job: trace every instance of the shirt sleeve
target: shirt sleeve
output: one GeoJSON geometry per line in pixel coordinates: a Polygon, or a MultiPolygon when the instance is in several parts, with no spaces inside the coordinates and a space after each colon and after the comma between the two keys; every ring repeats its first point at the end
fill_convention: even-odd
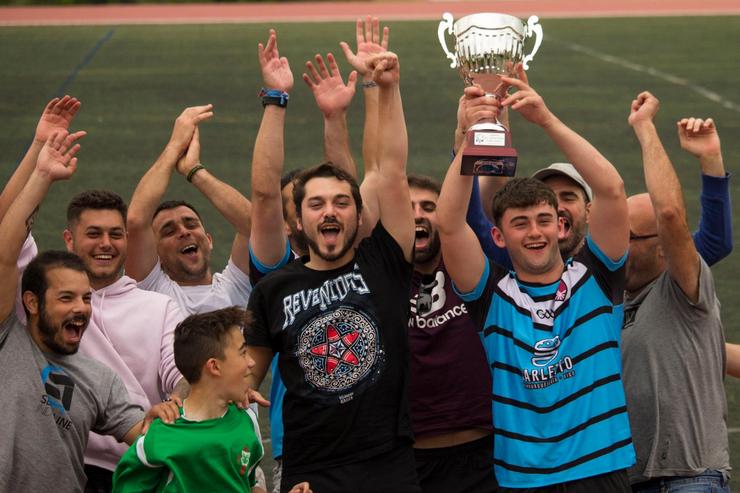
{"type": "Polygon", "coordinates": [[[732,227],[732,210],[729,189],[730,173],[722,177],[716,177],[702,174],[702,192],[700,197],[701,213],[698,230],[692,235],[698,252],[710,267],[728,255],[733,250],[732,227]]]}
{"type": "Polygon", "coordinates": [[[250,243],[249,252],[250,271],[249,276],[253,286],[266,275],[285,266],[290,260],[292,254],[289,241],[286,238],[286,242],[284,254],[282,258],[277,264],[269,265],[264,264],[257,258],[252,249],[250,243]]]}
{"type": "Polygon", "coordinates": [[[21,324],[26,325],[26,316],[22,299],[22,279],[24,271],[29,264],[38,254],[38,249],[34,237],[30,234],[29,234],[23,244],[17,263],[18,280],[17,293],[15,308],[16,316],[21,323],[21,324]]]}
{"type": "Polygon", "coordinates": [[[153,464],[150,458],[146,457],[145,446],[145,438],[151,441],[153,434],[149,433],[146,435],[140,436],[128,450],[124,454],[118,464],[114,473],[113,478],[112,491],[115,493],[137,493],[145,491],[155,491],[157,487],[164,478],[167,471],[163,466],[153,464]]]}
{"type": "Polygon", "coordinates": [[[390,279],[396,279],[407,284],[410,290],[411,277],[413,270],[413,264],[407,261],[401,247],[379,221],[368,238],[363,239],[358,250],[358,254],[369,260],[372,265],[382,266],[384,272],[390,279]]]}
{"type": "Polygon", "coordinates": [[[468,207],[467,215],[466,219],[468,224],[474,232],[486,256],[490,258],[495,263],[508,269],[512,268],[511,260],[506,249],[497,246],[493,241],[491,232],[493,224],[485,214],[482,204],[480,194],[480,190],[477,176],[474,176],[473,187],[468,207]]]}
{"type": "Polygon", "coordinates": [[[252,291],[252,285],[249,278],[249,275],[237,267],[230,258],[226,267],[219,276],[214,277],[214,288],[219,284],[219,289],[225,289],[231,305],[244,307],[252,291]]]}
{"type": "Polygon", "coordinates": [[[107,389],[103,389],[103,399],[95,425],[92,431],[102,435],[111,435],[121,442],[128,431],[144,418],[144,410],[139,406],[130,402],[129,396],[125,386],[118,375],[108,369],[109,375],[109,383],[107,389]]]}
{"type": "MultiPolygon", "coordinates": [[[[689,300],[677,282],[669,275],[665,275],[662,280],[666,285],[664,291],[671,299],[667,302],[667,306],[674,307],[682,313],[685,318],[691,320],[704,318],[707,312],[717,307],[717,301],[713,276],[711,270],[705,261],[701,260],[700,264],[698,300],[694,303],[689,300]]],[[[702,328],[699,323],[698,328],[702,328]]]]}
{"type": "Polygon", "coordinates": [[[168,299],[166,306],[166,310],[160,345],[160,356],[159,373],[161,389],[163,394],[167,395],[171,393],[175,386],[180,380],[182,376],[175,364],[174,351],[174,332],[177,325],[185,318],[178,305],[174,300],[168,299]]]}
{"type": "Polygon", "coordinates": [[[585,264],[591,271],[595,279],[603,292],[613,304],[621,304],[624,298],[625,276],[625,267],[627,256],[626,252],[619,260],[613,260],[606,255],[591,238],[590,234],[588,234],[584,246],[576,255],[575,259],[585,264]]]}
{"type": "Polygon", "coordinates": [[[492,266],[490,260],[486,257],[485,262],[484,270],[476,286],[470,292],[464,293],[460,292],[453,281],[452,286],[455,293],[463,300],[474,323],[477,330],[480,331],[484,329],[489,307],[493,298],[497,281],[504,273],[504,269],[494,264],[492,266]]]}
{"type": "Polygon", "coordinates": [[[145,290],[159,292],[164,294],[168,294],[172,291],[169,288],[168,284],[172,282],[170,278],[163,271],[159,260],[158,259],[151,272],[143,279],[136,283],[138,287],[145,290]]]}
{"type": "Polygon", "coordinates": [[[269,319],[268,314],[269,308],[267,304],[267,299],[263,291],[264,283],[258,285],[250,296],[247,309],[252,315],[252,322],[249,327],[245,330],[245,338],[247,345],[266,347],[270,347],[275,352],[279,352],[279,348],[276,347],[271,340],[268,322],[269,319]]]}

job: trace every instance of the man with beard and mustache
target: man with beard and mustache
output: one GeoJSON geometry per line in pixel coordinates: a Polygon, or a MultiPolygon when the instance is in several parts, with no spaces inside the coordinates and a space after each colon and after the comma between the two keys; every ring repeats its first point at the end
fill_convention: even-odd
{"type": "MultiPolygon", "coordinates": [[[[175,326],[183,317],[176,303],[170,297],[138,289],[134,280],[121,274],[127,250],[126,205],[119,195],[106,190],[89,190],[77,194],[68,205],[67,214],[68,227],[63,234],[68,251],[77,254],[85,265],[93,289],[91,303],[95,306],[86,335],[80,345],[81,354],[91,357],[111,368],[121,377],[134,403],[146,408],[161,401],[171,394],[182,397],[182,392],[187,385],[176,368],[173,357],[172,336],[175,326]]],[[[29,178],[28,168],[38,157],[41,142],[56,130],[68,130],[81,104],[76,98],[66,96],[49,102],[41,115],[31,147],[7,184],[0,198],[0,205],[14,202],[29,178]]],[[[112,472],[126,448],[112,437],[91,433],[85,456],[86,492],[110,491],[112,472]]],[[[29,233],[18,261],[20,273],[38,252],[29,225],[29,233]]],[[[18,318],[24,322],[23,304],[20,300],[16,307],[23,315],[18,318]]],[[[8,207],[0,206],[4,212],[8,207]]]]}
{"type": "MultiPolygon", "coordinates": [[[[647,193],[629,197],[630,246],[626,272],[626,294],[622,352],[624,365],[624,381],[638,462],[629,470],[633,491],[639,492],[692,490],[729,492],[729,451],[727,425],[727,405],[724,387],[726,352],[719,303],[711,270],[699,254],[686,223],[686,213],[679,179],[661,142],[654,120],[659,108],[659,101],[650,92],[642,92],[632,103],[628,121],[641,145],[647,193]]],[[[684,149],[713,148],[703,159],[722,160],[717,133],[713,121],[693,118],[678,121],[679,138],[684,149]]]]}
{"type": "MultiPolygon", "coordinates": [[[[22,300],[27,320],[27,328],[13,315],[18,275],[16,262],[27,234],[27,219],[47,194],[53,182],[70,178],[76,168],[79,145],[75,143],[85,132],[54,131],[39,153],[35,168],[0,223],[0,237],[3,243],[0,253],[0,275],[5,281],[0,289],[0,317],[4,320],[0,326],[0,378],[7,396],[0,410],[0,419],[3,423],[0,433],[0,491],[83,491],[86,480],[82,457],[91,430],[131,444],[144,428],[144,409],[129,401],[126,387],[114,371],[98,362],[76,353],[91,316],[91,289],[85,265],[76,255],[67,252],[47,251],[37,256],[25,269],[22,280],[22,300]]],[[[147,421],[159,417],[166,422],[172,422],[178,413],[176,407],[160,403],[146,414],[147,421]]]]}
{"type": "Polygon", "coordinates": [[[329,493],[352,491],[418,492],[407,406],[408,350],[407,334],[408,306],[397,301],[407,297],[410,287],[414,236],[413,219],[405,172],[407,140],[399,87],[400,66],[395,55],[387,51],[369,60],[368,65],[379,90],[379,139],[377,184],[380,222],[355,250],[363,205],[358,184],[349,174],[327,163],[302,172],[294,181],[294,197],[299,229],[306,235],[310,255],[269,274],[256,285],[248,306],[256,318],[246,337],[250,352],[255,361],[253,386],[260,384],[274,353],[279,353],[279,367],[287,389],[283,412],[284,427],[282,491],[298,478],[310,482],[312,489],[329,493]]]}
{"type": "Polygon", "coordinates": [[[200,142],[198,125],[213,116],[213,105],[189,107],[176,119],[170,140],[157,160],[138,183],[130,203],[127,220],[129,253],[125,265],[126,273],[138,282],[140,288],[168,295],[177,301],[182,311],[187,314],[201,313],[232,306],[246,306],[250,291],[248,242],[251,224],[251,204],[242,194],[210,173],[200,162],[200,142]],[[178,200],[160,203],[175,170],[179,173],[208,199],[236,230],[228,263],[223,272],[212,274],[210,263],[213,241],[211,236],[204,228],[200,215],[190,203],[178,200]]]}
{"type": "MultiPolygon", "coordinates": [[[[287,96],[284,101],[267,96],[263,99],[264,113],[255,143],[252,164],[252,236],[250,240],[250,279],[254,287],[268,273],[279,267],[309,254],[309,247],[304,233],[299,229],[293,197],[294,180],[301,170],[292,170],[282,175],[284,156],[284,127],[287,108],[287,96]]],[[[346,114],[355,93],[356,72],[351,72],[345,84],[332,54],[327,56],[328,65],[320,55],[307,62],[307,72],[303,78],[313,95],[324,122],[324,155],[326,160],[356,178],[356,168],[350,150],[346,114]]],[[[281,479],[283,431],[282,410],[286,390],[281,378],[276,354],[270,366],[272,378],[270,394],[270,422],[273,456],[276,463],[273,473],[274,493],[279,492],[281,479]]],[[[259,44],[259,60],[265,86],[278,93],[287,95],[293,87],[293,76],[287,61],[279,56],[277,33],[271,29],[266,45],[259,44]]],[[[380,51],[382,46],[375,40],[361,43],[353,64],[367,81],[371,74],[364,65],[371,52],[380,51]]],[[[377,121],[377,86],[363,85],[365,89],[366,105],[377,121]]],[[[371,181],[376,167],[366,161],[365,179],[371,181]]],[[[368,27],[372,23],[378,30],[378,20],[367,19],[368,27]]],[[[368,218],[368,208],[363,206],[363,217],[368,218]]],[[[369,235],[367,231],[359,233],[362,237],[369,235]]]]}
{"type": "Polygon", "coordinates": [[[497,490],[493,471],[493,447],[490,396],[491,376],[476,327],[463,302],[452,287],[452,282],[443,262],[437,226],[436,208],[440,190],[440,184],[427,176],[409,175],[408,180],[412,207],[415,219],[414,271],[410,296],[411,312],[408,323],[410,352],[410,385],[409,396],[417,473],[423,492],[491,492],[497,490]]]}

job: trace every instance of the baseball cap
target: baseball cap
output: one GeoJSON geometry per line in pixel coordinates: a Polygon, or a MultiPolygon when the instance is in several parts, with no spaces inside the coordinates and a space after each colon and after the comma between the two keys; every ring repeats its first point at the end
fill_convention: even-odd
{"type": "Polygon", "coordinates": [[[554,163],[546,168],[540,169],[531,176],[534,178],[543,181],[551,176],[559,175],[563,175],[578,183],[584,191],[588,200],[591,201],[593,197],[591,188],[577,171],[571,163],[554,163]]]}

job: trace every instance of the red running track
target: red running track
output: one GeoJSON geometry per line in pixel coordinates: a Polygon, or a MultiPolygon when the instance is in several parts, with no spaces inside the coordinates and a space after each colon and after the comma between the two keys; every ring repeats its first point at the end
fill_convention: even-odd
{"type": "Polygon", "coordinates": [[[534,14],[544,18],[563,17],[661,16],[678,15],[740,15],[740,2],[736,0],[612,0],[530,0],[464,1],[460,2],[418,0],[402,2],[293,2],[238,4],[178,4],[55,6],[21,7],[0,7],[0,25],[99,25],[122,24],[164,24],[308,22],[352,20],[368,14],[378,16],[385,20],[399,20],[440,19],[443,12],[450,11],[456,18],[469,13],[491,11],[502,12],[524,17],[534,14]]]}

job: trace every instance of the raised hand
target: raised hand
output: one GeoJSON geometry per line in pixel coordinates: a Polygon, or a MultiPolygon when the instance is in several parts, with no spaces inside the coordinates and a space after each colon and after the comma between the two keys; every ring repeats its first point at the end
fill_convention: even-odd
{"type": "Polygon", "coordinates": [[[37,125],[34,140],[40,144],[44,144],[51,136],[54,132],[62,130],[68,131],[73,120],[81,105],[80,101],[73,97],[66,95],[61,98],[55,98],[48,102],[44,109],[37,125]]]}
{"type": "Polygon", "coordinates": [[[379,86],[384,86],[388,87],[399,83],[400,77],[400,66],[398,57],[394,52],[387,51],[374,56],[367,60],[367,67],[371,70],[373,79],[379,86]]]}
{"type": "Polygon", "coordinates": [[[628,122],[631,127],[642,123],[651,122],[659,110],[659,100],[649,92],[645,91],[636,96],[638,97],[632,101],[631,105],[630,114],[628,118],[628,122]]]}
{"type": "Polygon", "coordinates": [[[547,126],[555,117],[547,107],[542,97],[529,85],[527,75],[520,62],[516,67],[518,78],[502,76],[501,79],[505,87],[511,86],[518,90],[504,99],[500,103],[502,107],[510,107],[523,116],[526,120],[543,127],[547,126]]]}
{"type": "Polygon", "coordinates": [[[180,156],[185,153],[199,124],[213,116],[213,104],[186,108],[176,120],[168,146],[174,148],[180,156]]]}
{"type": "Polygon", "coordinates": [[[698,158],[721,155],[721,150],[720,141],[716,126],[711,118],[706,119],[694,118],[682,118],[677,124],[679,140],[681,147],[688,152],[698,158]]]}
{"type": "Polygon", "coordinates": [[[326,116],[345,111],[349,106],[354,95],[357,78],[357,72],[352,70],[345,85],[335,59],[330,52],[327,56],[329,70],[320,54],[315,55],[315,60],[318,70],[310,60],[306,62],[307,73],[303,73],[303,79],[313,94],[320,111],[326,116]]]}
{"type": "Polygon", "coordinates": [[[200,164],[200,151],[199,130],[197,126],[194,131],[190,142],[184,155],[177,161],[176,168],[177,172],[186,177],[192,168],[200,164]]]}
{"type": "Polygon", "coordinates": [[[362,19],[357,19],[356,24],[356,34],[357,52],[354,54],[348,44],[343,41],[339,43],[342,49],[348,62],[360,74],[365,78],[369,80],[372,75],[372,71],[368,70],[367,61],[374,56],[387,51],[389,39],[389,29],[386,25],[383,29],[382,39],[380,36],[379,21],[377,17],[373,17],[367,16],[364,23],[364,29],[362,19]]]}
{"type": "Polygon", "coordinates": [[[47,177],[52,181],[65,180],[71,177],[75,173],[77,162],[75,155],[80,150],[80,145],[75,142],[86,135],[86,132],[80,131],[70,134],[65,130],[60,130],[53,133],[46,142],[41,150],[36,163],[36,171],[41,174],[47,177]]]}
{"type": "Polygon", "coordinates": [[[267,89],[275,89],[288,92],[292,89],[294,81],[287,58],[279,56],[276,31],[270,28],[268,41],[266,47],[261,43],[258,44],[258,57],[261,69],[264,84],[267,89]]]}

